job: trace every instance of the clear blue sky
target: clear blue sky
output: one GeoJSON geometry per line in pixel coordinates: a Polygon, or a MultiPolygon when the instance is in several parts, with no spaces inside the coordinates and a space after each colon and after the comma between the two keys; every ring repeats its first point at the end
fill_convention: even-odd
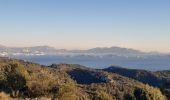
{"type": "Polygon", "coordinates": [[[170,52],[170,0],[0,0],[0,44],[10,46],[26,46],[45,45],[49,45],[58,48],[64,48],[73,49],[77,48],[84,49],[94,47],[104,47],[115,46],[128,47],[143,50],[149,51],[153,51],[170,52]]]}

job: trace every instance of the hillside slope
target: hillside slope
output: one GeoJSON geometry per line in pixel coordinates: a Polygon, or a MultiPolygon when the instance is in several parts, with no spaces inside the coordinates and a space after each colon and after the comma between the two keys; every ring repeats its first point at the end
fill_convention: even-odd
{"type": "Polygon", "coordinates": [[[169,100],[170,98],[170,71],[166,70],[168,71],[161,71],[153,72],[144,70],[132,69],[123,68],[118,66],[111,66],[111,67],[103,69],[103,70],[108,72],[115,73],[131,78],[139,81],[143,83],[148,84],[152,86],[154,86],[160,88],[164,94],[168,97],[169,100]]]}
{"type": "Polygon", "coordinates": [[[50,66],[45,66],[23,61],[11,59],[1,58],[0,61],[0,91],[3,93],[0,93],[0,99],[3,97],[10,99],[18,98],[23,99],[29,98],[43,100],[51,99],[66,100],[166,100],[158,88],[155,88],[144,84],[129,78],[113,73],[109,73],[105,71],[93,69],[88,68],[80,65],[68,64],[62,64],[56,65],[54,64],[50,66]]]}

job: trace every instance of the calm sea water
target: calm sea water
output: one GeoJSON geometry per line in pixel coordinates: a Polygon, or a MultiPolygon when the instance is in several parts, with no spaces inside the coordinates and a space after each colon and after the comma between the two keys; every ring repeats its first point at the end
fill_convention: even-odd
{"type": "Polygon", "coordinates": [[[15,58],[20,59],[22,59],[28,61],[45,65],[58,64],[62,63],[73,64],[80,64],[88,67],[95,68],[104,68],[108,67],[112,65],[117,65],[122,66],[127,68],[138,69],[142,69],[154,71],[159,70],[170,70],[170,56],[159,56],[141,57],[143,58],[137,57],[119,57],[115,56],[109,57],[103,57],[85,56],[51,56],[47,55],[49,56],[19,56],[15,58]]]}

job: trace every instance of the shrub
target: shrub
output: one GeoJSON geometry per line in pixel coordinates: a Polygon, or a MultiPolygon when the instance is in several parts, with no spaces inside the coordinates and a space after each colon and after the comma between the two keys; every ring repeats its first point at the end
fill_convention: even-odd
{"type": "Polygon", "coordinates": [[[74,85],[70,84],[71,85],[63,85],[59,86],[55,96],[55,98],[58,98],[60,100],[75,100],[76,96],[75,94],[76,90],[76,87],[74,85]]]}
{"type": "Polygon", "coordinates": [[[99,90],[97,91],[96,92],[94,97],[93,100],[113,100],[112,96],[103,91],[99,90]]]}

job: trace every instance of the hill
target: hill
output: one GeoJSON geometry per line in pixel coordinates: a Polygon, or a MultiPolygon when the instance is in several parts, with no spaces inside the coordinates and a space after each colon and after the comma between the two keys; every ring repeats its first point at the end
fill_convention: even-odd
{"type": "Polygon", "coordinates": [[[62,64],[47,66],[36,64],[29,62],[25,62],[21,60],[9,59],[5,58],[1,58],[0,61],[0,98],[15,99],[13,98],[24,99],[29,98],[41,100],[53,99],[64,100],[166,100],[158,88],[155,88],[151,86],[143,84],[144,83],[113,73],[109,73],[105,71],[88,68],[84,66],[73,64],[62,64]]]}
{"type": "Polygon", "coordinates": [[[113,73],[117,73],[117,74],[131,78],[139,81],[145,84],[150,84],[148,85],[154,86],[160,88],[165,95],[170,99],[170,71],[166,70],[168,71],[159,71],[153,72],[145,70],[129,69],[117,66],[111,66],[111,67],[103,69],[105,71],[113,73]]]}

